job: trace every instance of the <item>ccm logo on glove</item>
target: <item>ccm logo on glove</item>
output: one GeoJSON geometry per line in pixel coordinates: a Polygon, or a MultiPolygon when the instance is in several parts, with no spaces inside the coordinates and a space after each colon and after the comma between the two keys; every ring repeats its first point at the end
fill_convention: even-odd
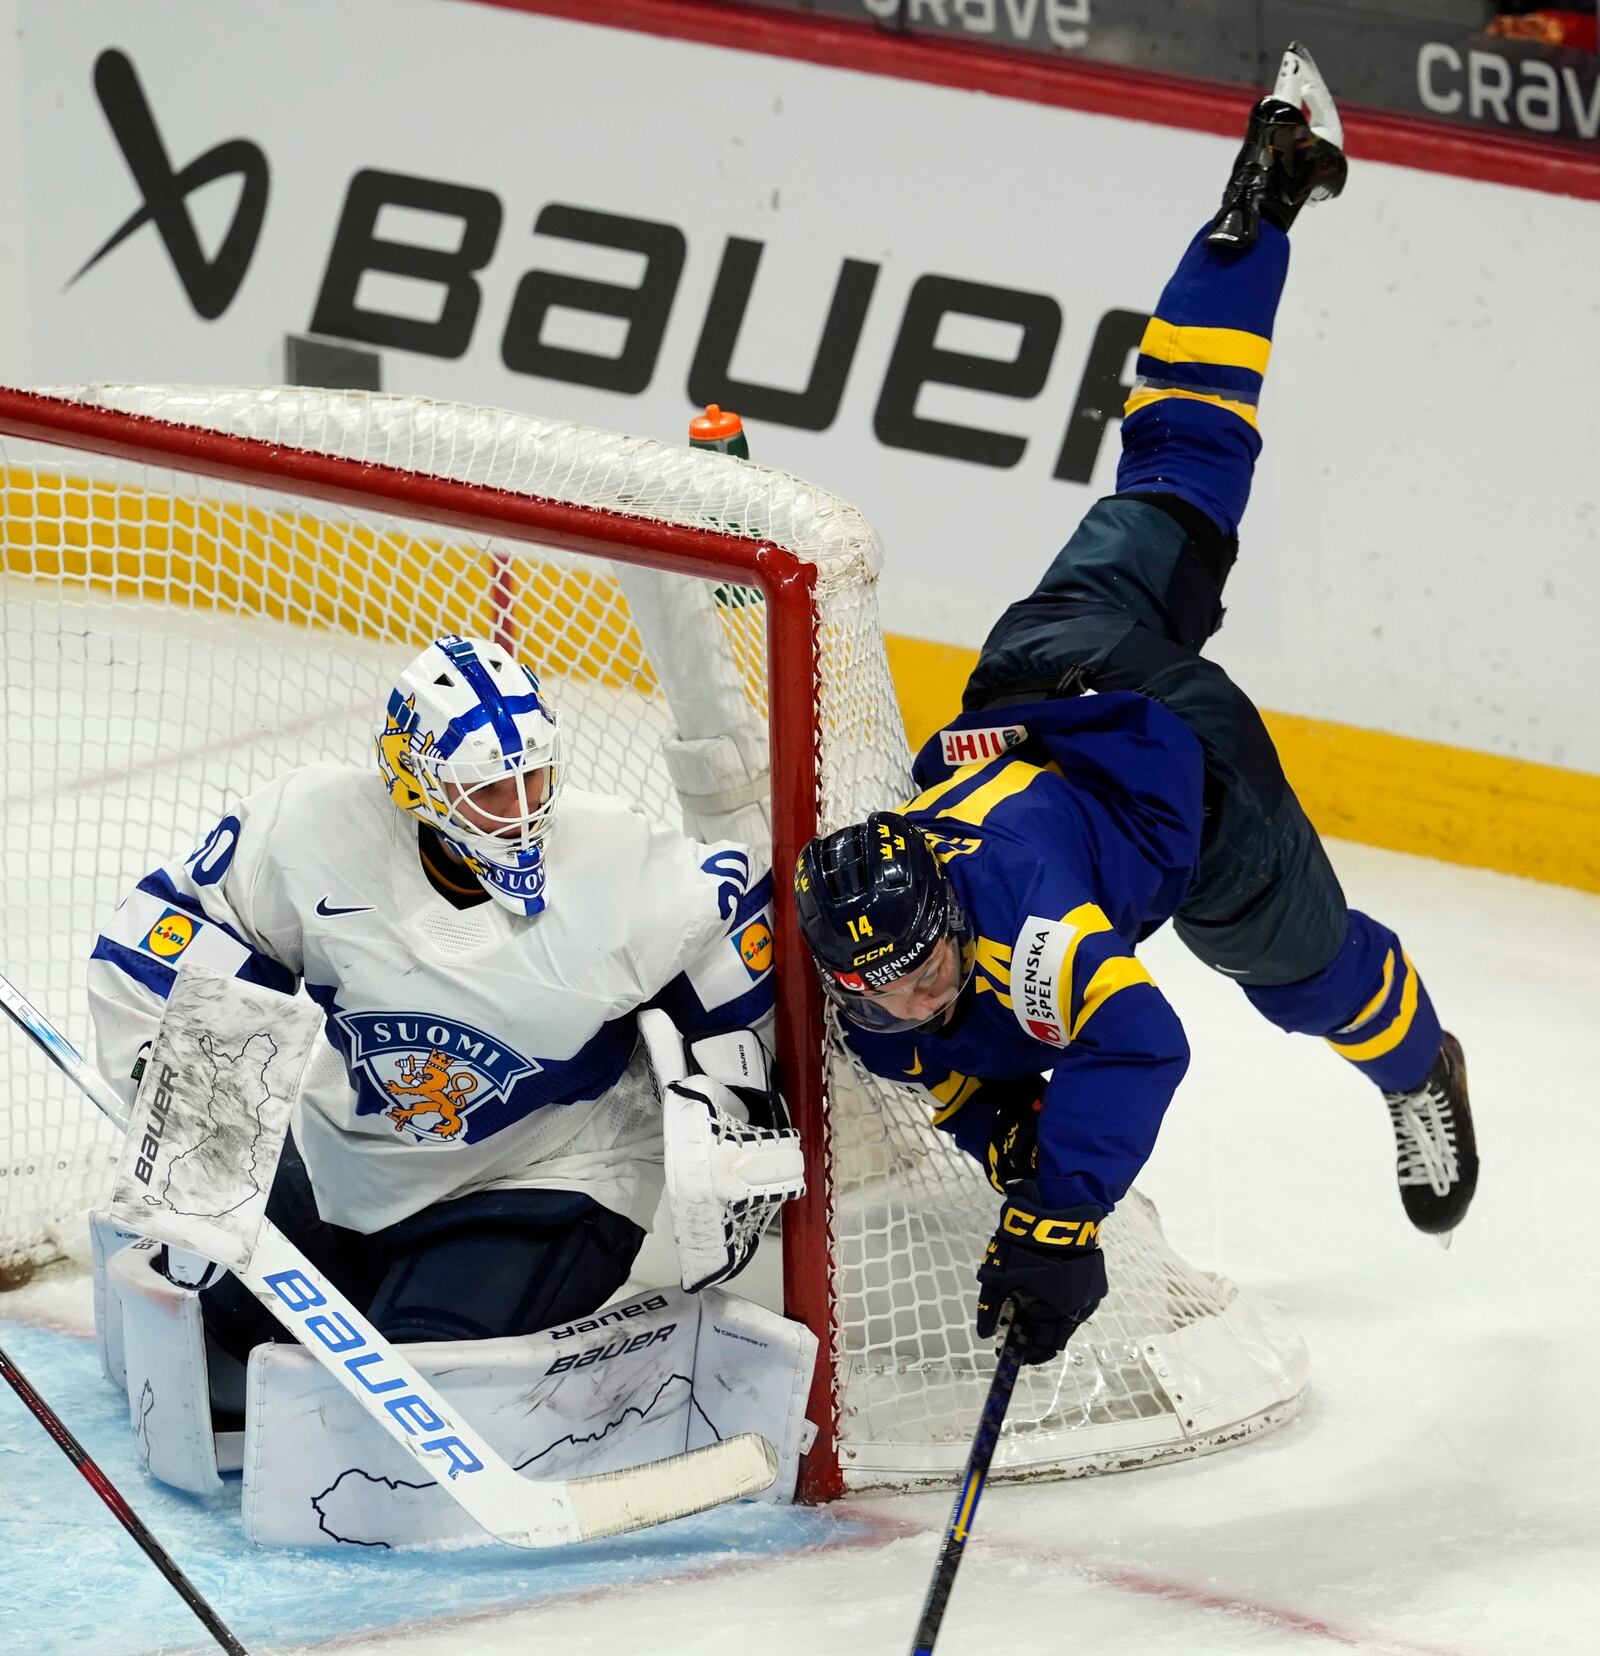
{"type": "Polygon", "coordinates": [[[1038,1186],[1031,1180],[1022,1180],[1012,1189],[977,1274],[979,1291],[975,1331],[982,1340],[996,1334],[1001,1310],[1007,1300],[1013,1304],[1023,1337],[1020,1360],[1025,1364],[1043,1363],[1059,1355],[1077,1328],[1092,1315],[1107,1289],[1104,1259],[1098,1244],[1105,1210],[1090,1204],[1054,1210],[1040,1202],[1038,1186]]]}
{"type": "Polygon", "coordinates": [[[1012,1236],[1023,1237],[1039,1245],[1057,1247],[1098,1247],[1101,1218],[1066,1219],[1033,1213],[1008,1203],[1002,1213],[1001,1229],[1012,1236]]]}

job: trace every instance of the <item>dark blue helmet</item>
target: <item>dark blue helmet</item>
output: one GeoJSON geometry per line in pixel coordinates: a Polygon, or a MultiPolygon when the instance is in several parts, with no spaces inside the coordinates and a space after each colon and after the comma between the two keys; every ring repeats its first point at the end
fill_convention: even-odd
{"type": "Polygon", "coordinates": [[[971,969],[970,927],[943,869],[922,833],[898,813],[879,811],[862,822],[811,840],[800,854],[795,873],[795,897],[801,933],[821,971],[826,993],[854,1023],[881,1032],[909,1029],[929,1020],[896,1017],[874,1002],[874,995],[905,975],[917,971],[943,939],[952,937],[961,956],[956,993],[965,985],[971,969]]]}

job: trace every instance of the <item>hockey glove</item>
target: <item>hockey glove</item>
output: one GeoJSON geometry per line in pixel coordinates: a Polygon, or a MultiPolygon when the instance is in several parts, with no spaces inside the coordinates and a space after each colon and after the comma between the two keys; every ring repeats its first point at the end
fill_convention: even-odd
{"type": "Polygon", "coordinates": [[[1038,1126],[1043,1082],[1034,1077],[1019,1081],[985,1082],[979,1094],[980,1101],[994,1098],[995,1106],[986,1149],[985,1163],[990,1184],[1004,1196],[1016,1182],[1034,1177],[1038,1166],[1038,1126]]]}
{"type": "Polygon", "coordinates": [[[768,1056],[755,1030],[738,1030],[685,1043],[664,1013],[650,1008],[638,1018],[663,1110],[665,1181],[683,1288],[692,1292],[730,1279],[748,1264],[770,1220],[784,1202],[805,1193],[804,1167],[799,1140],[773,1082],[768,1056]]]}
{"type": "Polygon", "coordinates": [[[1036,1183],[1027,1179],[1013,1187],[976,1277],[980,1287],[975,1331],[981,1340],[994,1337],[1004,1302],[1012,1301],[1026,1341],[1021,1359],[1024,1364],[1041,1364],[1058,1356],[1078,1327],[1092,1315],[1108,1289],[1104,1261],[1099,1245],[1099,1230],[1105,1212],[1092,1204],[1053,1210],[1039,1203],[1036,1183]]]}

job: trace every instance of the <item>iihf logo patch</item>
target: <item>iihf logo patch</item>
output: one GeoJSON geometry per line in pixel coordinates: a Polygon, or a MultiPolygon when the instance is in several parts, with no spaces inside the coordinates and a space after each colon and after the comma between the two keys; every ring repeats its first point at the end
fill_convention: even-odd
{"type": "Polygon", "coordinates": [[[470,1113],[485,1103],[505,1098],[520,1077],[540,1071],[540,1064],[511,1051],[480,1030],[448,1018],[412,1012],[340,1012],[334,1020],[351,1038],[351,1063],[371,1085],[372,1095],[362,1088],[357,1101],[357,1115],[382,1113],[399,1132],[422,1142],[455,1145],[470,1141],[470,1113]]]}
{"type": "Polygon", "coordinates": [[[1028,734],[1026,727],[1020,724],[1000,727],[952,728],[940,731],[942,759],[947,766],[958,767],[999,757],[1024,743],[1028,734]]]}

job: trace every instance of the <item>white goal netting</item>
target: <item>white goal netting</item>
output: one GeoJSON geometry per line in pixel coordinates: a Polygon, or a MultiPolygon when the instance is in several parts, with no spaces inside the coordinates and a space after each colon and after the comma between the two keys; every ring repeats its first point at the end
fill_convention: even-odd
{"type": "MultiPolygon", "coordinates": [[[[414,517],[391,489],[366,503],[353,467],[340,505],[296,491],[291,474],[222,480],[156,455],[111,460],[68,441],[0,435],[0,626],[8,752],[1,968],[80,1044],[87,1039],[84,963],[99,924],[142,875],[192,847],[229,801],[312,759],[368,763],[375,716],[399,667],[444,630],[498,635],[545,674],[561,712],[574,779],[709,837],[707,823],[734,822],[756,839],[770,820],[792,856],[795,777],[771,776],[768,731],[788,730],[783,755],[816,752],[815,814],[824,830],[904,798],[908,758],[876,614],[877,543],[864,519],[840,500],[780,472],[717,455],[492,410],[325,390],[220,391],[96,385],[55,397],[394,469],[418,479],[414,517]],[[767,604],[738,574],[674,572],[676,527],[775,544],[815,571],[811,625],[817,668],[769,677],[767,604]],[[429,478],[503,490],[504,530],[446,528],[424,515],[429,478]],[[531,496],[586,508],[581,537],[605,544],[606,557],[535,542],[511,509],[531,496]]],[[[789,1279],[823,1339],[839,1427],[825,1430],[812,1486],[911,1482],[958,1471],[993,1363],[971,1336],[972,1276],[998,1204],[981,1173],[930,1127],[921,1098],[867,1079],[823,1041],[813,1043],[828,1102],[810,1136],[825,1138],[832,1185],[789,1230],[789,1279]]],[[[1111,1469],[1216,1447],[1292,1413],[1306,1384],[1304,1347],[1267,1307],[1173,1256],[1147,1203],[1131,1198],[1106,1229],[1112,1295],[1061,1364],[1024,1373],[995,1465],[1000,1472],[1111,1469]]],[[[104,1193],[115,1147],[108,1129],[21,1037],[9,1039],[0,1123],[0,1272],[76,1250],[83,1211],[104,1193]]]]}

